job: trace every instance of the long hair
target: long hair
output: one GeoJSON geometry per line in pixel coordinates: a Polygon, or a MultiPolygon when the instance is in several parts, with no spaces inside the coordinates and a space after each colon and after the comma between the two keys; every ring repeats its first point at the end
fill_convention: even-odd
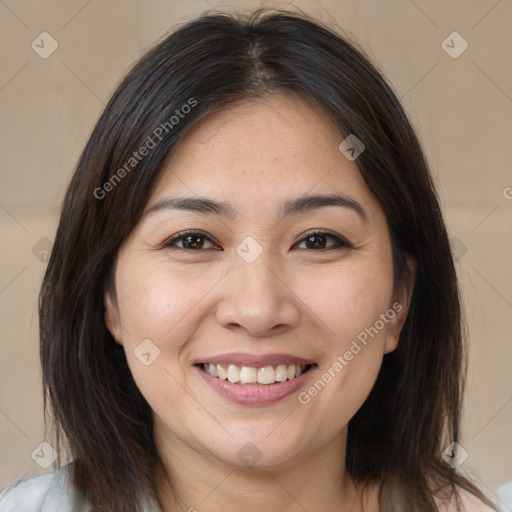
{"type": "Polygon", "coordinates": [[[352,41],[302,14],[260,9],[249,14],[207,13],[179,27],[144,55],[118,86],[93,130],[81,156],[64,199],[55,241],[40,293],[39,312],[45,411],[54,417],[57,441],[74,461],[74,484],[87,495],[95,511],[138,512],[146,496],[156,499],[155,472],[161,461],[154,445],[151,409],[133,381],[122,347],[115,343],[104,322],[104,292],[110,288],[117,251],[139,220],[164,164],[193,126],[233,102],[292,90],[324,111],[339,128],[340,141],[354,133],[367,146],[355,164],[385,213],[391,236],[395,283],[408,278],[405,257],[410,254],[416,262],[416,277],[408,316],[395,351],[385,355],[376,383],[362,407],[349,422],[346,464],[351,477],[362,483],[380,482],[382,511],[437,511],[435,497],[449,496],[459,485],[491,505],[474,485],[441,460],[442,449],[458,439],[466,356],[464,351],[459,293],[452,255],[436,192],[419,141],[397,98],[379,71],[352,41]],[[147,148],[144,157],[134,158],[143,146],[147,148]]]}

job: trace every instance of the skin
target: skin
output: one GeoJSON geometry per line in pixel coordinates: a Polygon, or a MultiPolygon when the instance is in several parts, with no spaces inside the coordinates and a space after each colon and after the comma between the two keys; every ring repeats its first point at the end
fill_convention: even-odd
{"type": "Polygon", "coordinates": [[[277,95],[238,103],[204,120],[189,133],[168,163],[145,211],[169,196],[206,197],[229,203],[239,212],[235,219],[178,210],[161,210],[144,217],[119,250],[115,275],[116,297],[105,294],[106,323],[116,340],[123,345],[134,380],[153,410],[155,440],[173,487],[162,476],[157,483],[164,511],[192,510],[213,512],[229,510],[338,511],[379,511],[375,485],[363,497],[345,469],[347,424],[366,399],[375,382],[384,354],[394,350],[408,309],[411,286],[394,287],[390,239],[385,214],[363,181],[355,162],[348,161],[338,149],[342,137],[326,116],[293,94],[277,95]],[[317,365],[300,391],[307,390],[349,347],[358,334],[374,324],[397,301],[403,308],[308,404],[300,404],[295,393],[272,405],[253,407],[233,403],[207,386],[192,363],[198,358],[229,352],[244,352],[253,354],[288,353],[314,361],[317,365]],[[280,207],[285,200],[312,193],[343,194],[360,203],[367,217],[366,222],[351,208],[331,206],[288,217],[281,216],[280,207]],[[184,250],[183,238],[170,248],[161,244],[188,228],[206,233],[195,249],[184,250]],[[319,229],[347,239],[353,247],[338,247],[335,239],[320,240],[320,249],[306,245],[304,234],[319,229]],[[234,251],[248,235],[261,245],[262,254],[250,264],[234,251]],[[143,339],[151,339],[161,354],[147,367],[133,353],[143,339]],[[247,469],[238,457],[237,452],[250,441],[262,456],[255,466],[247,469]]]}

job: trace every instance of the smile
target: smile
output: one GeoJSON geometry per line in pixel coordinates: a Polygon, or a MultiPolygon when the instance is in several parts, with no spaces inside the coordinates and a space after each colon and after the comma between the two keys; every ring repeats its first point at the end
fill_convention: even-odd
{"type": "Polygon", "coordinates": [[[284,354],[277,354],[257,355],[237,353],[229,353],[194,361],[194,365],[201,377],[208,387],[224,398],[241,405],[254,407],[268,405],[275,403],[300,390],[310,379],[318,366],[310,360],[284,354]]]}

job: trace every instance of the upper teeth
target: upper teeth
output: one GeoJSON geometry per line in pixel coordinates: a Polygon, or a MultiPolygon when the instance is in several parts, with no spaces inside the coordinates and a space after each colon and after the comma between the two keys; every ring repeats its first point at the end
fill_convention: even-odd
{"type": "Polygon", "coordinates": [[[232,364],[227,365],[215,364],[209,364],[205,363],[203,366],[204,371],[214,377],[234,383],[247,384],[251,383],[266,384],[272,384],[276,382],[281,382],[298,377],[304,372],[306,366],[288,365],[282,364],[275,367],[269,365],[260,368],[244,366],[240,367],[232,364]]]}

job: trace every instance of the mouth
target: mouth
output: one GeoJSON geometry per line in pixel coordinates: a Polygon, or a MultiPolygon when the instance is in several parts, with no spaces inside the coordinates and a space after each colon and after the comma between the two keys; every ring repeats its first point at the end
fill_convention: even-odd
{"type": "Polygon", "coordinates": [[[298,390],[309,380],[317,365],[311,361],[291,356],[280,354],[261,356],[257,356],[242,354],[224,354],[224,355],[198,361],[194,364],[203,380],[215,391],[225,398],[242,405],[251,406],[262,406],[271,404],[281,400],[298,390]]]}

